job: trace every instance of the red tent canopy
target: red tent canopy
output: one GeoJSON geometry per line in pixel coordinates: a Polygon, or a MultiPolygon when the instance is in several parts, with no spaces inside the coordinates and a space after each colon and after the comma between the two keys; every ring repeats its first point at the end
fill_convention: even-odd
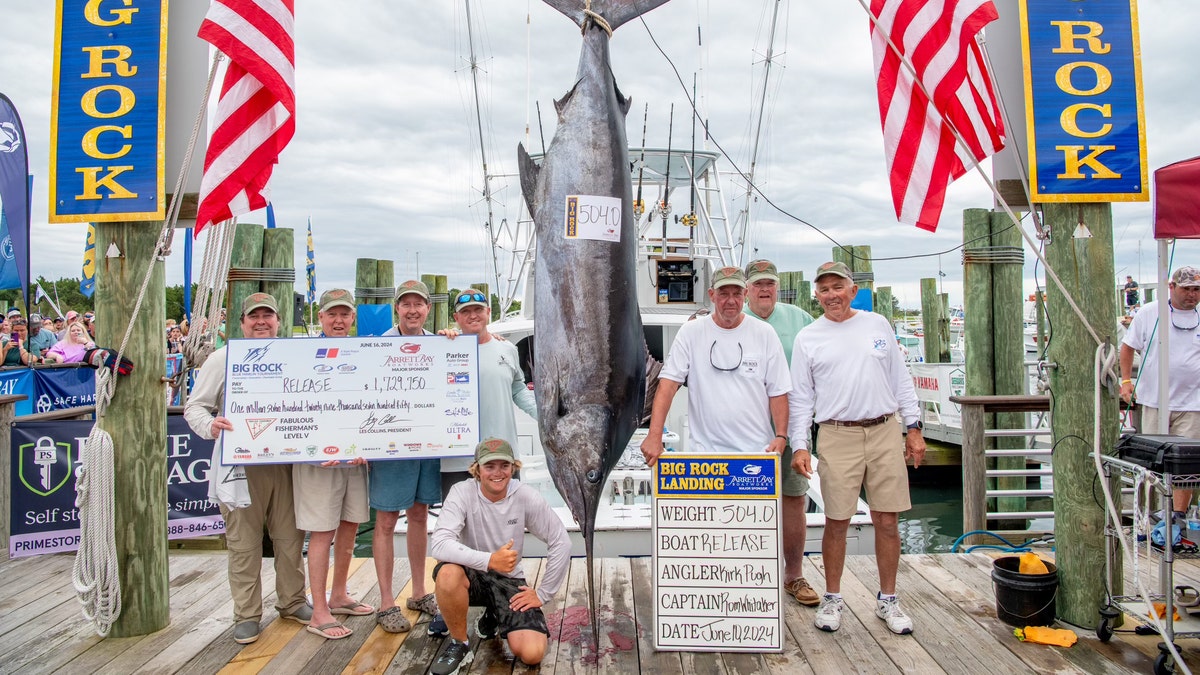
{"type": "Polygon", "coordinates": [[[1158,239],[1179,238],[1200,238],[1200,156],[1163,167],[1155,171],[1154,237],[1158,239]]]}

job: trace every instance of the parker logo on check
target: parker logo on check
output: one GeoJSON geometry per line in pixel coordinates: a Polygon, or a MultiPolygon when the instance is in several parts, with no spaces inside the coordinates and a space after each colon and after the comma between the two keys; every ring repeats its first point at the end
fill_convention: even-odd
{"type": "Polygon", "coordinates": [[[333,359],[338,358],[339,348],[318,348],[315,357],[318,358],[324,358],[333,359]]]}
{"type": "Polygon", "coordinates": [[[252,439],[256,439],[272,427],[273,423],[275,422],[275,418],[259,418],[255,419],[246,419],[247,428],[252,439]]]}

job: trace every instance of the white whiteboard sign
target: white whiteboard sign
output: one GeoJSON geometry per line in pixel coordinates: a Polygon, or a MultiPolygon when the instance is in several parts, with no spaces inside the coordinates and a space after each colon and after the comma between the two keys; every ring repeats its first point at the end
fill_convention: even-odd
{"type": "Polygon", "coordinates": [[[694,453],[665,454],[656,465],[653,531],[654,549],[655,646],[656,650],[782,652],[784,635],[781,580],[781,543],[780,496],[778,482],[779,456],[771,454],[714,455],[694,453]]]}
{"type": "Polygon", "coordinates": [[[228,343],[224,413],[235,428],[222,434],[222,460],[228,465],[310,462],[364,458],[372,460],[469,456],[479,440],[478,343],[475,335],[462,335],[453,340],[440,336],[411,336],[287,339],[234,339],[228,343]]]}

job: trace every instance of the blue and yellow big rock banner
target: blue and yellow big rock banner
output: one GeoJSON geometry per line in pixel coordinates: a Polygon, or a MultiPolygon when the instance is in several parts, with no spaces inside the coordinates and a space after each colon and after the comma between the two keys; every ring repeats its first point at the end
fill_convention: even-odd
{"type": "Polygon", "coordinates": [[[1136,0],[1021,0],[1021,15],[1031,192],[1033,202],[1085,202],[1148,201],[1149,195],[1136,0]]]}
{"type": "Polygon", "coordinates": [[[164,218],[164,157],[166,96],[167,0],[59,0],[57,8],[54,84],[52,93],[49,222],[78,222],[160,220],[164,218]]]}

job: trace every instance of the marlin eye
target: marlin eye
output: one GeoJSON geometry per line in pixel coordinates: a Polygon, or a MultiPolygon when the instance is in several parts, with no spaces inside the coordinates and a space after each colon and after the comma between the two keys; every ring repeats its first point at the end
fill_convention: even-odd
{"type": "Polygon", "coordinates": [[[600,472],[596,470],[590,470],[586,475],[586,479],[591,483],[598,483],[600,480],[600,472]]]}

